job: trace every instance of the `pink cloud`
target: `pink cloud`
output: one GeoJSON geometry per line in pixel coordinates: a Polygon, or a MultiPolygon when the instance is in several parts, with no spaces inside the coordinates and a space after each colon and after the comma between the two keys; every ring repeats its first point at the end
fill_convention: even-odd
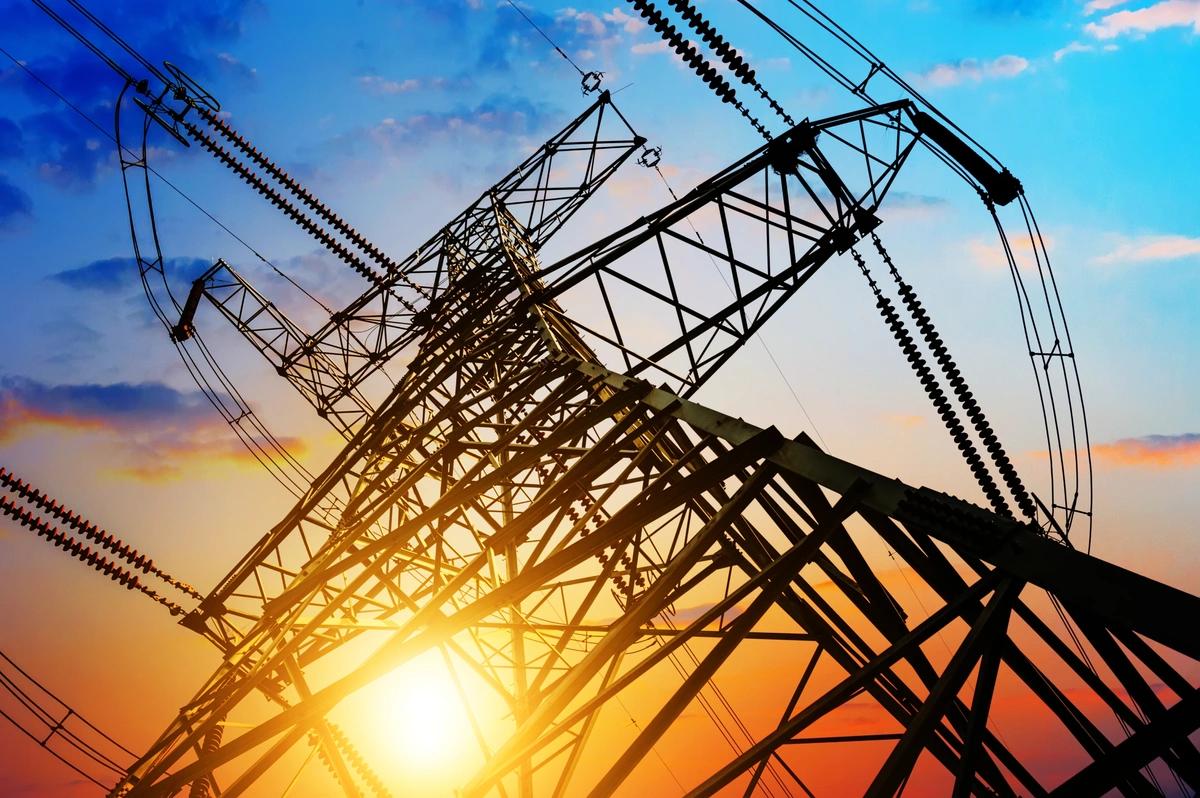
{"type": "Polygon", "coordinates": [[[1092,0],[1085,5],[1084,12],[1087,15],[1112,8],[1128,2],[1128,0],[1092,0]]]}
{"type": "Polygon", "coordinates": [[[1125,10],[1106,15],[1100,21],[1085,25],[1085,31],[1095,38],[1103,40],[1113,39],[1123,35],[1143,35],[1163,29],[1174,27],[1191,27],[1193,34],[1200,34],[1200,0],[1161,0],[1152,5],[1132,10],[1125,10]]]}
{"type": "Polygon", "coordinates": [[[1113,250],[1095,259],[1096,263],[1102,264],[1170,260],[1175,260],[1200,255],[1200,239],[1179,235],[1148,235],[1131,238],[1121,238],[1113,250]]]}
{"type": "Polygon", "coordinates": [[[1111,443],[1098,444],[1091,449],[1098,460],[1118,466],[1145,467],[1160,469],[1191,468],[1200,465],[1200,433],[1185,433],[1177,435],[1153,435],[1119,440],[1111,443]]]}
{"type": "MultiPolygon", "coordinates": [[[[1008,270],[1009,266],[1006,254],[1000,242],[995,239],[972,239],[966,242],[967,253],[978,266],[988,271],[1008,270]]],[[[1013,256],[1018,268],[1022,271],[1036,270],[1037,256],[1042,256],[1029,236],[1011,236],[1009,242],[1013,256]]],[[[1055,248],[1055,238],[1043,234],[1042,239],[1048,253],[1055,248]]]]}

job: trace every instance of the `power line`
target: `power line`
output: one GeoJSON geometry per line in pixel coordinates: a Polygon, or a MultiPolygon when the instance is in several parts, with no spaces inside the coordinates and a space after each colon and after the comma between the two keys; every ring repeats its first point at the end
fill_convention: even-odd
{"type": "MultiPolygon", "coordinates": [[[[147,163],[144,167],[159,180],[171,189],[285,280],[328,313],[333,314],[332,309],[278,267],[212,213],[205,208],[179,187],[147,163]]],[[[116,145],[120,146],[113,134],[98,123],[89,115],[21,61],[1,46],[0,52],[28,75],[32,79],[52,94],[99,132],[116,145]]],[[[123,148],[131,156],[135,155],[126,148],[123,148]]]]}
{"type": "Polygon", "coordinates": [[[522,16],[528,24],[532,26],[550,45],[559,54],[579,73],[582,78],[587,75],[570,56],[557,45],[543,29],[539,26],[517,5],[511,0],[507,0],[508,4],[522,16]]]}

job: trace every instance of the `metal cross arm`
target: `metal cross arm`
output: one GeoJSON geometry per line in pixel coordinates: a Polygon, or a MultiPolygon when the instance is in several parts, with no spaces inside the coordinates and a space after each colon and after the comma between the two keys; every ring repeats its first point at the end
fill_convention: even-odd
{"type": "Polygon", "coordinates": [[[910,104],[900,101],[815,121],[807,120],[700,184],[680,199],[542,270],[540,277],[547,287],[536,299],[553,299],[604,361],[625,372],[663,381],[686,396],[696,390],[835,254],[843,252],[881,223],[876,213],[918,138],[902,111],[910,104]],[[654,326],[639,322],[645,317],[658,320],[654,326]]]}

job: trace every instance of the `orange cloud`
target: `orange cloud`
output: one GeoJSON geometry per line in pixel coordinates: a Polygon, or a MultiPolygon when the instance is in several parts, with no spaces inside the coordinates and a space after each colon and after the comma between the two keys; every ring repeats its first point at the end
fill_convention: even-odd
{"type": "Polygon", "coordinates": [[[106,425],[102,420],[75,416],[65,413],[45,410],[35,407],[27,406],[11,395],[0,392],[0,444],[19,437],[22,432],[32,427],[55,427],[72,430],[90,430],[103,429],[106,425]]]}
{"type": "Polygon", "coordinates": [[[1093,447],[1093,453],[1100,461],[1119,466],[1146,467],[1161,469],[1186,468],[1200,465],[1200,433],[1186,433],[1178,435],[1154,435],[1120,440],[1110,443],[1099,444],[1093,447]]]}
{"type": "MultiPolygon", "coordinates": [[[[988,271],[1009,270],[1009,262],[1001,242],[994,238],[990,239],[976,238],[966,242],[967,253],[978,266],[988,271]]],[[[1027,235],[1009,236],[1009,242],[1015,262],[1021,271],[1036,271],[1036,265],[1039,259],[1047,257],[1049,252],[1054,250],[1056,241],[1050,236],[1043,234],[1042,239],[1047,253],[1042,253],[1033,240],[1027,235]]]]}
{"type": "Polygon", "coordinates": [[[906,429],[911,429],[919,427],[925,423],[925,417],[913,414],[903,414],[893,413],[886,416],[887,421],[896,426],[906,429]]]}
{"type": "MultiPolygon", "coordinates": [[[[216,435],[210,437],[208,433],[190,438],[186,436],[165,436],[152,440],[129,456],[130,464],[110,470],[115,475],[145,482],[164,482],[176,480],[190,473],[209,468],[231,467],[253,469],[258,467],[259,463],[252,453],[237,441],[222,424],[216,435]]],[[[279,442],[294,456],[303,457],[310,448],[304,440],[297,438],[279,438],[279,442]]]]}
{"type": "MultiPolygon", "coordinates": [[[[0,377],[0,443],[42,430],[101,437],[105,463],[111,474],[146,481],[173,480],[198,469],[226,467],[256,467],[256,459],[237,439],[223,419],[198,391],[182,392],[159,383],[50,385],[23,378],[0,377]]],[[[295,438],[281,441],[292,454],[302,455],[308,448],[304,441],[295,438]]]]}

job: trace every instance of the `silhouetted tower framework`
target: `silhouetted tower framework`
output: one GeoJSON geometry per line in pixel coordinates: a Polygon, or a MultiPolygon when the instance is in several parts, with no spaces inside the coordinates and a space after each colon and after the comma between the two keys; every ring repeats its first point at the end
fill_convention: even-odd
{"type": "MultiPolygon", "coordinates": [[[[340,454],[298,491],[298,502],[182,621],[220,647],[223,662],[113,790],[115,796],[242,795],[298,745],[313,744],[347,795],[387,795],[388,789],[329,717],[346,697],[430,651],[495,692],[508,714],[503,724],[475,729],[484,764],[461,785],[464,796],[610,795],[634,789],[658,747],[681,732],[725,756],[678,763],[671,773],[690,794],[803,795],[828,746],[864,746],[859,789],[872,797],[896,795],[921,763],[955,795],[1158,794],[1167,776],[1182,789],[1200,786],[1200,756],[1190,738],[1200,724],[1198,598],[1075,550],[1046,533],[1002,451],[975,425],[1000,479],[981,484],[993,510],[879,474],[826,453],[804,434],[793,440],[693,402],[689,397],[828,261],[847,252],[868,272],[860,243],[891,263],[876,235],[892,182],[917,144],[930,140],[979,179],[989,200],[1004,204],[1021,191],[1010,175],[970,162],[967,145],[906,100],[795,124],[670,204],[552,264],[538,259],[545,243],[644,144],[606,94],[405,260],[387,257],[221,120],[212,99],[174,70],[157,93],[129,80],[145,117],[208,150],[368,281],[367,292],[309,335],[222,260],[178,303],[166,292],[159,244],[138,250],[147,292],[189,363],[205,363],[195,320],[203,300],[215,306],[348,441],[340,454]],[[1070,774],[1046,774],[1017,730],[999,730],[990,709],[998,689],[1027,702],[1027,717],[1078,749],[1070,774]],[[361,387],[387,362],[404,368],[385,400],[374,407],[361,387]],[[771,665],[772,685],[732,684],[747,659],[771,665]],[[880,568],[885,551],[913,591],[913,604],[880,568]],[[865,714],[882,719],[870,732],[826,734],[865,714]],[[622,698],[635,690],[640,723],[631,727],[622,698]],[[700,279],[717,270],[727,292],[700,279]]],[[[975,421],[956,368],[898,273],[899,293],[954,387],[930,398],[954,394],[975,421]]],[[[121,149],[135,238],[153,218],[139,191],[146,149],[121,149]]],[[[738,78],[753,82],[754,74],[711,29],[696,28],[738,78]]],[[[750,113],[702,59],[698,69],[721,97],[750,113]]],[[[895,306],[877,290],[881,310],[913,361],[895,306]]],[[[282,459],[268,462],[280,474],[301,474],[282,459]]],[[[671,3],[702,27],[688,3],[671,3]]],[[[928,388],[930,368],[913,362],[928,388]]]]}

